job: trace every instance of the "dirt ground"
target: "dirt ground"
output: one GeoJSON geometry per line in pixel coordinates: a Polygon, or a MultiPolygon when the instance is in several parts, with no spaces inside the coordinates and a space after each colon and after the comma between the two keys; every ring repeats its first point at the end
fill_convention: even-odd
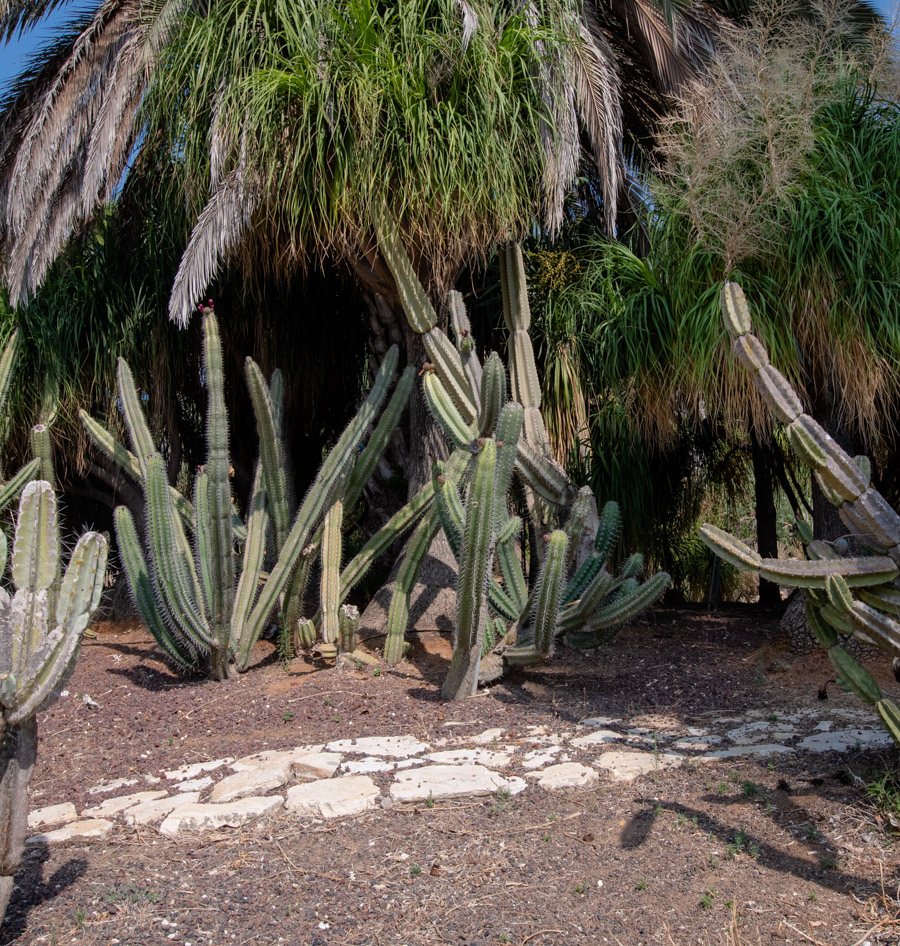
{"type": "MultiPolygon", "coordinates": [[[[543,791],[392,807],[333,821],[301,821],[284,815],[243,829],[222,829],[171,841],[150,828],[117,827],[107,839],[29,848],[22,864],[0,944],[302,944],[308,946],[571,944],[750,946],[811,943],[826,946],[900,943],[897,846],[857,781],[898,768],[896,751],[851,751],[841,754],[793,754],[760,761],[731,759],[649,773],[631,782],[601,781],[590,790],[543,791]]],[[[281,667],[270,644],[260,643],[256,667],[226,684],[183,680],[166,668],[145,629],[133,623],[99,625],[97,639],[87,641],[67,692],[41,719],[39,755],[31,792],[32,809],[71,800],[79,810],[98,801],[85,790],[103,780],[170,769],[185,763],[357,736],[410,734],[424,741],[502,727],[505,742],[527,744],[526,727],[567,728],[596,715],[623,717],[637,726],[666,716],[686,728],[753,709],[860,705],[833,685],[829,704],[818,703],[817,691],[833,674],[822,653],[795,659],[777,636],[777,623],[746,608],[715,613],[657,609],[593,655],[564,652],[548,665],[519,672],[464,704],[441,704],[438,689],[447,665],[448,642],[435,633],[416,637],[410,659],[394,670],[335,668],[299,660],[281,667]]],[[[876,674],[887,693],[900,692],[891,675],[876,674]]]]}

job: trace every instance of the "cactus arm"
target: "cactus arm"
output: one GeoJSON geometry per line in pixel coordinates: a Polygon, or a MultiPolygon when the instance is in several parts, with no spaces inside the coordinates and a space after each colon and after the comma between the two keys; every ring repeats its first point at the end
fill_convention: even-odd
{"type": "Polygon", "coordinates": [[[786,559],[762,559],[758,570],[760,575],[772,581],[794,587],[815,588],[825,588],[828,576],[839,573],[850,587],[882,584],[897,577],[900,571],[893,560],[884,556],[868,556],[857,558],[810,560],[786,559]]]}
{"type": "Polygon", "coordinates": [[[81,635],[86,628],[92,614],[100,604],[109,545],[103,536],[95,532],[88,532],[81,536],[72,553],[62,581],[57,604],[56,621],[66,634],[81,635]]]}
{"type": "MultiPolygon", "coordinates": [[[[514,401],[505,404],[499,412],[493,435],[497,446],[497,463],[493,503],[495,523],[494,527],[499,533],[508,518],[507,494],[510,488],[523,429],[524,413],[522,406],[514,401]]],[[[503,366],[499,363],[500,371],[503,366]]]]}
{"type": "Polygon", "coordinates": [[[208,480],[207,525],[211,558],[209,566],[211,593],[206,600],[209,619],[213,629],[218,649],[230,651],[232,610],[234,597],[234,539],[232,529],[232,502],[228,445],[228,422],[224,391],[224,374],[221,343],[217,319],[210,309],[204,315],[203,322],[204,337],[203,353],[208,393],[206,435],[207,456],[206,473],[208,480]]]}
{"type": "Polygon", "coordinates": [[[132,446],[142,474],[146,479],[150,459],[155,452],[155,445],[144,415],[139,395],[129,365],[121,356],[117,363],[117,387],[127,429],[132,442],[132,446]]]}
{"type": "Polygon", "coordinates": [[[841,684],[852,691],[863,701],[874,706],[883,698],[880,688],[876,682],[860,663],[837,643],[828,649],[827,654],[830,662],[839,675],[841,684]]]}
{"type": "Polygon", "coordinates": [[[43,663],[40,672],[28,678],[23,687],[17,694],[17,707],[6,715],[7,725],[16,725],[32,717],[35,713],[48,706],[55,700],[72,671],[80,649],[81,635],[63,635],[57,628],[52,634],[53,647],[43,663]]]}
{"type": "Polygon", "coordinates": [[[505,405],[507,400],[505,367],[496,352],[492,352],[486,361],[484,366],[481,383],[477,423],[478,431],[481,436],[493,436],[501,408],[505,405]]]}
{"type": "Polygon", "coordinates": [[[396,384],[394,391],[366,445],[355,465],[349,479],[343,500],[346,509],[351,511],[358,501],[364,487],[371,477],[408,403],[410,395],[415,384],[416,372],[412,366],[408,366],[402,373],[396,384]]]}
{"type": "Polygon", "coordinates": [[[44,424],[38,424],[31,428],[31,444],[33,457],[39,460],[40,464],[39,478],[55,486],[55,475],[52,444],[49,427],[44,424]]]}
{"type": "Polygon", "coordinates": [[[252,649],[258,639],[273,608],[292,575],[311,534],[338,491],[346,481],[360,442],[384,401],[399,356],[397,346],[392,346],[383,360],[370,394],[323,463],[295,518],[294,523],[276,562],[262,591],[247,620],[238,650],[237,665],[240,670],[247,669],[252,649]]]}
{"type": "Polygon", "coordinates": [[[466,449],[475,437],[475,427],[467,422],[457,408],[437,374],[427,370],[423,379],[423,392],[430,411],[447,435],[455,447],[459,449],[466,449]]]}
{"type": "Polygon", "coordinates": [[[195,669],[197,653],[185,636],[176,637],[170,630],[168,621],[173,619],[160,614],[161,597],[155,592],[152,579],[142,551],[132,515],[127,507],[121,506],[115,509],[114,520],[120,559],[125,570],[132,596],[141,619],[162,649],[177,666],[185,670],[195,669]]]}
{"type": "Polygon", "coordinates": [[[436,508],[441,525],[455,558],[459,561],[462,549],[462,539],[465,517],[463,506],[458,491],[454,482],[443,477],[438,477],[435,488],[436,508]]]}
{"type": "Polygon", "coordinates": [[[320,590],[320,597],[322,613],[322,640],[326,643],[333,643],[339,638],[339,592],[342,546],[343,503],[338,499],[331,507],[325,517],[321,549],[320,590]]]}
{"type": "Polygon", "coordinates": [[[358,609],[352,605],[344,604],[339,611],[339,630],[340,650],[346,653],[352,653],[356,650],[357,646],[360,617],[358,609]]]}
{"type": "Polygon", "coordinates": [[[252,358],[248,357],[245,363],[246,379],[255,415],[260,445],[260,460],[275,533],[276,550],[282,548],[290,527],[288,496],[284,451],[281,428],[269,389],[258,366],[252,358]]]}
{"type": "Polygon", "coordinates": [[[763,560],[757,552],[725,531],[705,523],[700,530],[700,538],[707,547],[726,562],[742,570],[758,570],[763,560]]]}
{"type": "Polygon", "coordinates": [[[589,631],[568,633],[565,640],[573,646],[580,648],[590,648],[599,646],[611,640],[621,626],[660,597],[671,584],[671,577],[666,572],[658,572],[639,585],[631,579],[631,587],[598,610],[592,615],[587,623],[589,631]]]}
{"type": "MultiPolygon", "coordinates": [[[[84,428],[95,447],[136,482],[142,489],[146,490],[146,481],[137,457],[123,445],[116,440],[106,428],[83,410],[79,410],[79,415],[84,428]]],[[[193,504],[174,487],[170,487],[173,501],[185,527],[194,532],[194,513],[193,504]]]]}
{"type": "Polygon", "coordinates": [[[486,597],[487,583],[490,579],[493,553],[494,497],[494,479],[496,471],[496,443],[491,439],[486,439],[476,462],[474,474],[469,493],[457,586],[457,629],[453,658],[442,688],[442,698],[447,699],[463,699],[474,694],[477,685],[482,641],[487,614],[486,597]]]}
{"type": "Polygon", "coordinates": [[[269,518],[266,493],[263,489],[256,489],[253,494],[247,516],[247,537],[243,547],[241,571],[236,590],[232,615],[232,633],[235,643],[235,648],[239,647],[246,623],[258,590],[260,574],[264,559],[269,518]]]}
{"type": "Polygon", "coordinates": [[[154,581],[165,607],[181,631],[198,651],[207,652],[216,642],[207,621],[202,593],[194,572],[190,550],[172,504],[161,456],[156,454],[149,460],[147,480],[147,515],[149,547],[154,569],[154,581]]]}
{"type": "Polygon", "coordinates": [[[39,459],[34,458],[22,467],[0,490],[0,512],[6,509],[9,504],[19,495],[25,485],[37,477],[41,464],[39,459]]]}
{"type": "Polygon", "coordinates": [[[433,482],[427,482],[418,493],[389,520],[364,546],[341,572],[339,596],[342,602],[369,569],[372,563],[421,517],[431,509],[435,496],[433,482]]]}
{"type": "Polygon", "coordinates": [[[435,327],[421,337],[428,359],[434,366],[435,371],[463,416],[470,422],[475,420],[477,411],[475,402],[470,396],[470,384],[458,352],[441,329],[435,327]]]}
{"type": "Polygon", "coordinates": [[[594,550],[606,560],[611,553],[619,537],[621,526],[621,514],[618,504],[611,500],[605,504],[599,519],[597,530],[594,541],[594,550]]]}
{"type": "Polygon", "coordinates": [[[571,510],[565,526],[565,530],[568,540],[567,570],[573,566],[591,509],[591,503],[593,499],[593,494],[590,487],[585,486],[580,489],[571,510]]]}
{"type": "Polygon", "coordinates": [[[461,294],[455,290],[451,290],[448,295],[448,301],[451,321],[456,338],[456,344],[468,379],[471,396],[474,401],[480,393],[483,369],[476,352],[474,340],[471,333],[471,326],[461,294]]]}
{"type": "Polygon", "coordinates": [[[24,488],[19,508],[11,566],[13,582],[16,588],[34,593],[49,589],[56,575],[59,557],[59,538],[55,497],[50,484],[44,481],[33,481],[24,488]]]}
{"type": "Polygon", "coordinates": [[[384,654],[384,661],[390,665],[396,665],[403,655],[409,612],[410,597],[422,562],[440,528],[437,511],[433,508],[421,519],[410,539],[397,574],[394,590],[389,609],[384,654]]]}
{"type": "Polygon", "coordinates": [[[550,655],[556,633],[560,597],[565,577],[565,567],[568,548],[568,538],[563,530],[556,530],[550,536],[539,576],[534,613],[534,632],[535,650],[546,656],[550,655]]]}
{"type": "Polygon", "coordinates": [[[584,625],[592,614],[598,610],[613,589],[613,578],[607,571],[601,570],[595,576],[578,598],[565,607],[560,616],[560,628],[565,631],[575,630],[584,625]]]}
{"type": "MultiPolygon", "coordinates": [[[[519,441],[516,463],[516,470],[525,485],[529,489],[539,498],[554,505],[563,506],[567,504],[575,489],[562,469],[547,457],[541,455],[524,438],[519,441]]],[[[527,411],[525,421],[527,431],[527,411]]]]}
{"type": "Polygon", "coordinates": [[[196,559],[205,601],[211,601],[214,596],[214,578],[212,572],[214,565],[214,548],[213,541],[210,531],[211,517],[209,507],[209,475],[205,473],[198,473],[195,479],[194,496],[196,521],[196,559]]]}
{"type": "Polygon", "coordinates": [[[561,606],[566,606],[581,598],[585,590],[596,577],[603,567],[607,557],[596,552],[592,552],[585,560],[573,576],[566,587],[561,602],[561,606]]]}
{"type": "Polygon", "coordinates": [[[384,211],[376,217],[375,228],[380,251],[393,275],[402,307],[410,325],[417,334],[422,334],[437,326],[438,316],[416,274],[400,240],[396,225],[388,213],[384,211]]]}
{"type": "Polygon", "coordinates": [[[869,606],[864,601],[855,601],[849,615],[850,621],[856,631],[861,632],[870,639],[874,638],[880,647],[896,654],[900,654],[900,623],[888,615],[869,606]]]}
{"type": "Polygon", "coordinates": [[[520,618],[525,608],[528,597],[528,591],[526,581],[516,551],[516,541],[521,530],[522,523],[518,517],[513,517],[508,521],[503,530],[498,536],[496,547],[496,554],[505,588],[512,602],[514,611],[509,620],[514,622],[520,618]]]}

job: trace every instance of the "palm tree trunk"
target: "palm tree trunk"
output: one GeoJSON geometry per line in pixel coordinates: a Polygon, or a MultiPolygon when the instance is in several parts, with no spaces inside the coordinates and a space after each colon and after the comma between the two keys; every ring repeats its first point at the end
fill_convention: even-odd
{"type": "Polygon", "coordinates": [[[0,734],[0,924],[3,919],[12,893],[14,878],[23,855],[28,813],[28,788],[35,763],[37,744],[37,720],[33,716],[22,723],[12,726],[5,726],[0,734]]]}

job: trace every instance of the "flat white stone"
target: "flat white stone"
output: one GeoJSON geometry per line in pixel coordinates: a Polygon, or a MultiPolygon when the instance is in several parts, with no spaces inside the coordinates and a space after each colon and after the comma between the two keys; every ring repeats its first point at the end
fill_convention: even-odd
{"type": "Polygon", "coordinates": [[[209,776],[205,776],[200,778],[196,778],[181,782],[174,787],[177,792],[191,793],[194,792],[201,792],[213,785],[215,781],[209,776]]]}
{"type": "Polygon", "coordinates": [[[293,768],[293,774],[298,777],[327,778],[333,774],[340,762],[340,756],[333,753],[322,753],[323,745],[316,746],[301,746],[286,750],[266,750],[237,760],[230,765],[231,770],[237,772],[276,762],[289,761],[293,768]]]}
{"type": "Polygon", "coordinates": [[[173,770],[164,772],[166,779],[175,781],[192,780],[204,773],[213,771],[223,766],[233,762],[233,756],[219,759],[210,760],[194,763],[185,764],[173,770]]]}
{"type": "Polygon", "coordinates": [[[741,745],[761,742],[769,738],[768,733],[773,728],[771,722],[765,721],[758,721],[745,724],[739,727],[729,730],[726,734],[729,739],[733,742],[741,745]]]}
{"type": "Polygon", "coordinates": [[[158,822],[174,810],[187,804],[198,803],[200,796],[200,792],[180,793],[153,801],[149,801],[138,805],[125,811],[123,816],[126,823],[134,825],[143,825],[158,822]]]}
{"type": "Polygon", "coordinates": [[[172,837],[186,831],[212,830],[223,826],[239,827],[267,815],[271,815],[282,808],[284,804],[284,797],[276,795],[264,797],[250,797],[223,804],[210,804],[188,803],[174,809],[162,823],[159,828],[160,833],[172,837]]]}
{"type": "Polygon", "coordinates": [[[892,746],[892,740],[888,733],[882,730],[866,729],[847,729],[830,732],[819,732],[805,738],[798,743],[798,748],[814,752],[836,751],[843,752],[856,748],[877,748],[888,747],[892,746]]]}
{"type": "Polygon", "coordinates": [[[394,758],[406,758],[424,753],[431,747],[412,736],[380,736],[341,740],[329,743],[325,748],[331,752],[357,754],[394,758]]]}
{"type": "Polygon", "coordinates": [[[109,817],[142,803],[158,799],[167,795],[165,789],[139,792],[123,796],[107,798],[98,805],[84,810],[81,818],[109,817]]]}
{"type": "Polygon", "coordinates": [[[718,750],[697,757],[697,761],[723,759],[749,756],[763,758],[781,754],[788,754],[794,751],[792,748],[777,744],[749,744],[747,745],[740,745],[718,750]]]}
{"type": "Polygon", "coordinates": [[[522,767],[526,769],[533,769],[542,768],[553,762],[555,758],[564,748],[560,745],[555,745],[540,749],[532,750],[525,754],[522,760],[522,767]]]}
{"type": "Polygon", "coordinates": [[[722,742],[722,737],[710,734],[705,736],[697,736],[693,735],[684,737],[673,743],[672,748],[679,751],[688,750],[705,751],[722,742]]]}
{"type": "Polygon", "coordinates": [[[126,777],[99,784],[87,789],[87,794],[93,795],[96,794],[102,794],[124,788],[133,786],[139,784],[141,780],[136,777],[126,777]]]}
{"type": "Polygon", "coordinates": [[[629,781],[641,775],[661,769],[679,767],[685,756],[672,752],[612,751],[604,754],[595,760],[596,765],[608,771],[613,781],[629,781]]]}
{"type": "Polygon", "coordinates": [[[477,745],[483,745],[488,744],[500,739],[504,734],[505,730],[501,728],[491,728],[477,735],[468,738],[467,741],[477,745]]]}
{"type": "Polygon", "coordinates": [[[365,775],[357,775],[317,781],[293,787],[287,792],[286,809],[296,815],[334,818],[358,814],[375,807],[380,793],[377,785],[365,775]]]}
{"type": "Polygon", "coordinates": [[[400,773],[390,789],[390,795],[396,801],[407,802],[426,801],[429,797],[434,798],[493,794],[499,791],[508,791],[515,794],[527,787],[523,779],[505,778],[481,765],[473,764],[450,765],[435,764],[400,773]]]}
{"type": "Polygon", "coordinates": [[[27,823],[28,828],[37,828],[46,825],[75,821],[78,817],[74,804],[67,802],[34,810],[28,814],[27,823]]]}
{"type": "Polygon", "coordinates": [[[449,750],[428,754],[427,759],[433,762],[450,764],[477,763],[496,768],[504,768],[510,764],[513,755],[507,752],[500,752],[483,748],[471,748],[467,749],[449,750]]]}
{"type": "Polygon", "coordinates": [[[539,772],[530,773],[531,777],[538,779],[538,785],[542,788],[549,790],[568,788],[585,788],[597,782],[599,777],[596,770],[576,762],[570,762],[552,765],[539,772]]]}
{"type": "Polygon", "coordinates": [[[292,773],[290,761],[282,760],[239,771],[219,781],[214,787],[209,798],[210,803],[224,803],[246,797],[264,795],[282,788],[291,778],[292,773]]]}
{"type": "Polygon", "coordinates": [[[593,728],[602,729],[614,725],[622,725],[624,721],[621,718],[608,716],[598,716],[581,720],[581,725],[593,728]]]}
{"type": "Polygon", "coordinates": [[[352,760],[342,763],[340,767],[342,772],[349,774],[364,774],[393,771],[421,765],[426,761],[422,758],[415,758],[396,760],[389,760],[373,757],[360,760],[352,760]]]}
{"type": "Polygon", "coordinates": [[[831,720],[819,722],[815,727],[815,731],[826,732],[833,730],[834,722],[831,720]]]}
{"type": "Polygon", "coordinates": [[[687,736],[699,737],[708,735],[708,730],[698,727],[687,727],[687,736]]]}
{"type": "Polygon", "coordinates": [[[619,741],[622,739],[622,735],[615,731],[604,729],[599,729],[591,733],[571,739],[570,743],[573,747],[582,748],[619,741]]]}
{"type": "Polygon", "coordinates": [[[27,839],[26,844],[32,845],[41,843],[49,845],[57,844],[76,839],[105,838],[113,828],[113,822],[105,819],[85,819],[72,822],[55,830],[33,836],[27,839]]]}

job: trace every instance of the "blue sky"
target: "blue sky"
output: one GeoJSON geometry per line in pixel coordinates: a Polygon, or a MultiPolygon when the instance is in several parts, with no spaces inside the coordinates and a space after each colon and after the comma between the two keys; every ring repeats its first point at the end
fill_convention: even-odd
{"type": "MultiPolygon", "coordinates": [[[[74,15],[80,12],[96,6],[96,1],[86,0],[79,2],[68,1],[47,16],[42,24],[20,37],[15,38],[6,46],[0,45],[0,94],[4,91],[9,82],[25,67],[29,56],[52,37],[55,31],[74,15]]],[[[873,0],[876,7],[890,19],[898,9],[898,0],[873,0]]]]}

